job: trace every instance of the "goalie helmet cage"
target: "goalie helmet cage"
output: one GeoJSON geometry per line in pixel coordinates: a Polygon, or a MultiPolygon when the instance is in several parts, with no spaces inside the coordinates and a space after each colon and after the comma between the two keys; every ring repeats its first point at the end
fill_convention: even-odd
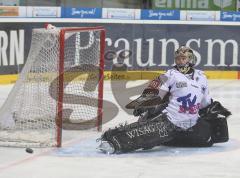
{"type": "Polygon", "coordinates": [[[105,36],[105,29],[102,27],[68,27],[70,28],[40,29],[33,29],[31,46],[26,63],[20,74],[18,79],[0,110],[0,146],[33,147],[61,146],[62,138],[62,127],[65,125],[83,125],[87,123],[95,124],[94,127],[101,131],[102,120],[103,92],[103,83],[105,36]]]}

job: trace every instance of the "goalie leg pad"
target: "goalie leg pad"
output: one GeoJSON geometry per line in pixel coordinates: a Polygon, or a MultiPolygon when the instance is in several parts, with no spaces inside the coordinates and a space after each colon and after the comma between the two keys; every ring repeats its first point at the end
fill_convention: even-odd
{"type": "Polygon", "coordinates": [[[103,134],[101,138],[102,141],[106,141],[110,143],[114,146],[115,152],[116,153],[124,153],[129,152],[140,149],[149,149],[155,146],[157,146],[163,143],[172,139],[174,134],[174,128],[175,126],[169,121],[165,115],[160,115],[150,120],[148,120],[144,122],[135,122],[131,124],[118,127],[114,129],[110,129],[103,134]]]}
{"type": "Polygon", "coordinates": [[[166,143],[163,144],[167,146],[194,147],[209,147],[213,145],[213,142],[211,136],[211,128],[209,123],[204,120],[199,119],[196,125],[188,129],[183,131],[179,130],[175,136],[172,140],[166,143]]]}

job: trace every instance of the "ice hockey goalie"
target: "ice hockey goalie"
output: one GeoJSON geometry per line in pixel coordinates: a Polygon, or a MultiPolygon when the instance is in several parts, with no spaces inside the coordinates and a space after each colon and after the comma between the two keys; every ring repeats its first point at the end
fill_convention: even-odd
{"type": "Polygon", "coordinates": [[[108,130],[101,135],[99,149],[105,153],[124,153],[134,151],[140,149],[150,149],[156,146],[162,145],[196,147],[209,147],[216,143],[223,142],[227,142],[229,138],[228,133],[227,119],[231,112],[224,108],[221,103],[212,99],[209,94],[208,88],[207,79],[203,72],[194,68],[196,62],[196,58],[193,52],[189,47],[181,46],[175,53],[175,61],[176,65],[165,73],[153,80],[143,92],[140,97],[126,105],[126,109],[133,109],[134,116],[139,117],[138,121],[133,123],[119,126],[108,130]]]}

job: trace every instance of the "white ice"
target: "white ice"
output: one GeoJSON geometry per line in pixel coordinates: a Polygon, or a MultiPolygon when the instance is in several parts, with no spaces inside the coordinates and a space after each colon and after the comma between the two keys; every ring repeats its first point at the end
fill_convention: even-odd
{"type": "MultiPolygon", "coordinates": [[[[0,147],[0,178],[70,178],[136,178],[151,178],[155,177],[174,178],[184,177],[188,178],[240,178],[240,172],[239,166],[240,162],[240,80],[210,80],[209,83],[211,95],[216,100],[218,100],[234,114],[228,119],[230,139],[227,143],[216,144],[210,148],[178,148],[162,146],[146,151],[138,151],[133,153],[117,155],[106,155],[99,152],[96,148],[98,145],[95,140],[102,134],[92,131],[63,131],[63,144],[62,148],[49,148],[35,149],[33,154],[26,153],[24,148],[14,148],[0,147]]],[[[119,107],[119,113],[114,119],[104,124],[103,130],[126,121],[131,122],[134,118],[119,107]]],[[[112,102],[119,106],[112,93],[109,80],[104,84],[104,99],[112,102]]],[[[12,86],[10,85],[2,85],[0,88],[0,104],[1,106],[12,86]]],[[[128,87],[142,85],[143,81],[128,82],[128,87]]],[[[111,112],[111,106],[104,106],[104,118],[111,112]]],[[[117,91],[122,95],[124,95],[124,91],[117,91]]]]}

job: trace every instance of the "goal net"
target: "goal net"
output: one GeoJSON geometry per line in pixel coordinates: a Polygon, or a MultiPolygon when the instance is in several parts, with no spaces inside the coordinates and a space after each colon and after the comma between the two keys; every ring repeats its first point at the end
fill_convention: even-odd
{"type": "Polygon", "coordinates": [[[89,27],[79,28],[73,27],[71,28],[33,29],[32,34],[32,39],[30,51],[25,65],[19,76],[19,78],[14,86],[7,99],[0,110],[0,145],[5,146],[32,147],[61,146],[61,136],[63,127],[72,127],[75,129],[83,125],[88,128],[93,127],[101,130],[102,110],[103,84],[103,80],[104,60],[103,62],[105,39],[105,30],[101,27],[89,27]]]}

